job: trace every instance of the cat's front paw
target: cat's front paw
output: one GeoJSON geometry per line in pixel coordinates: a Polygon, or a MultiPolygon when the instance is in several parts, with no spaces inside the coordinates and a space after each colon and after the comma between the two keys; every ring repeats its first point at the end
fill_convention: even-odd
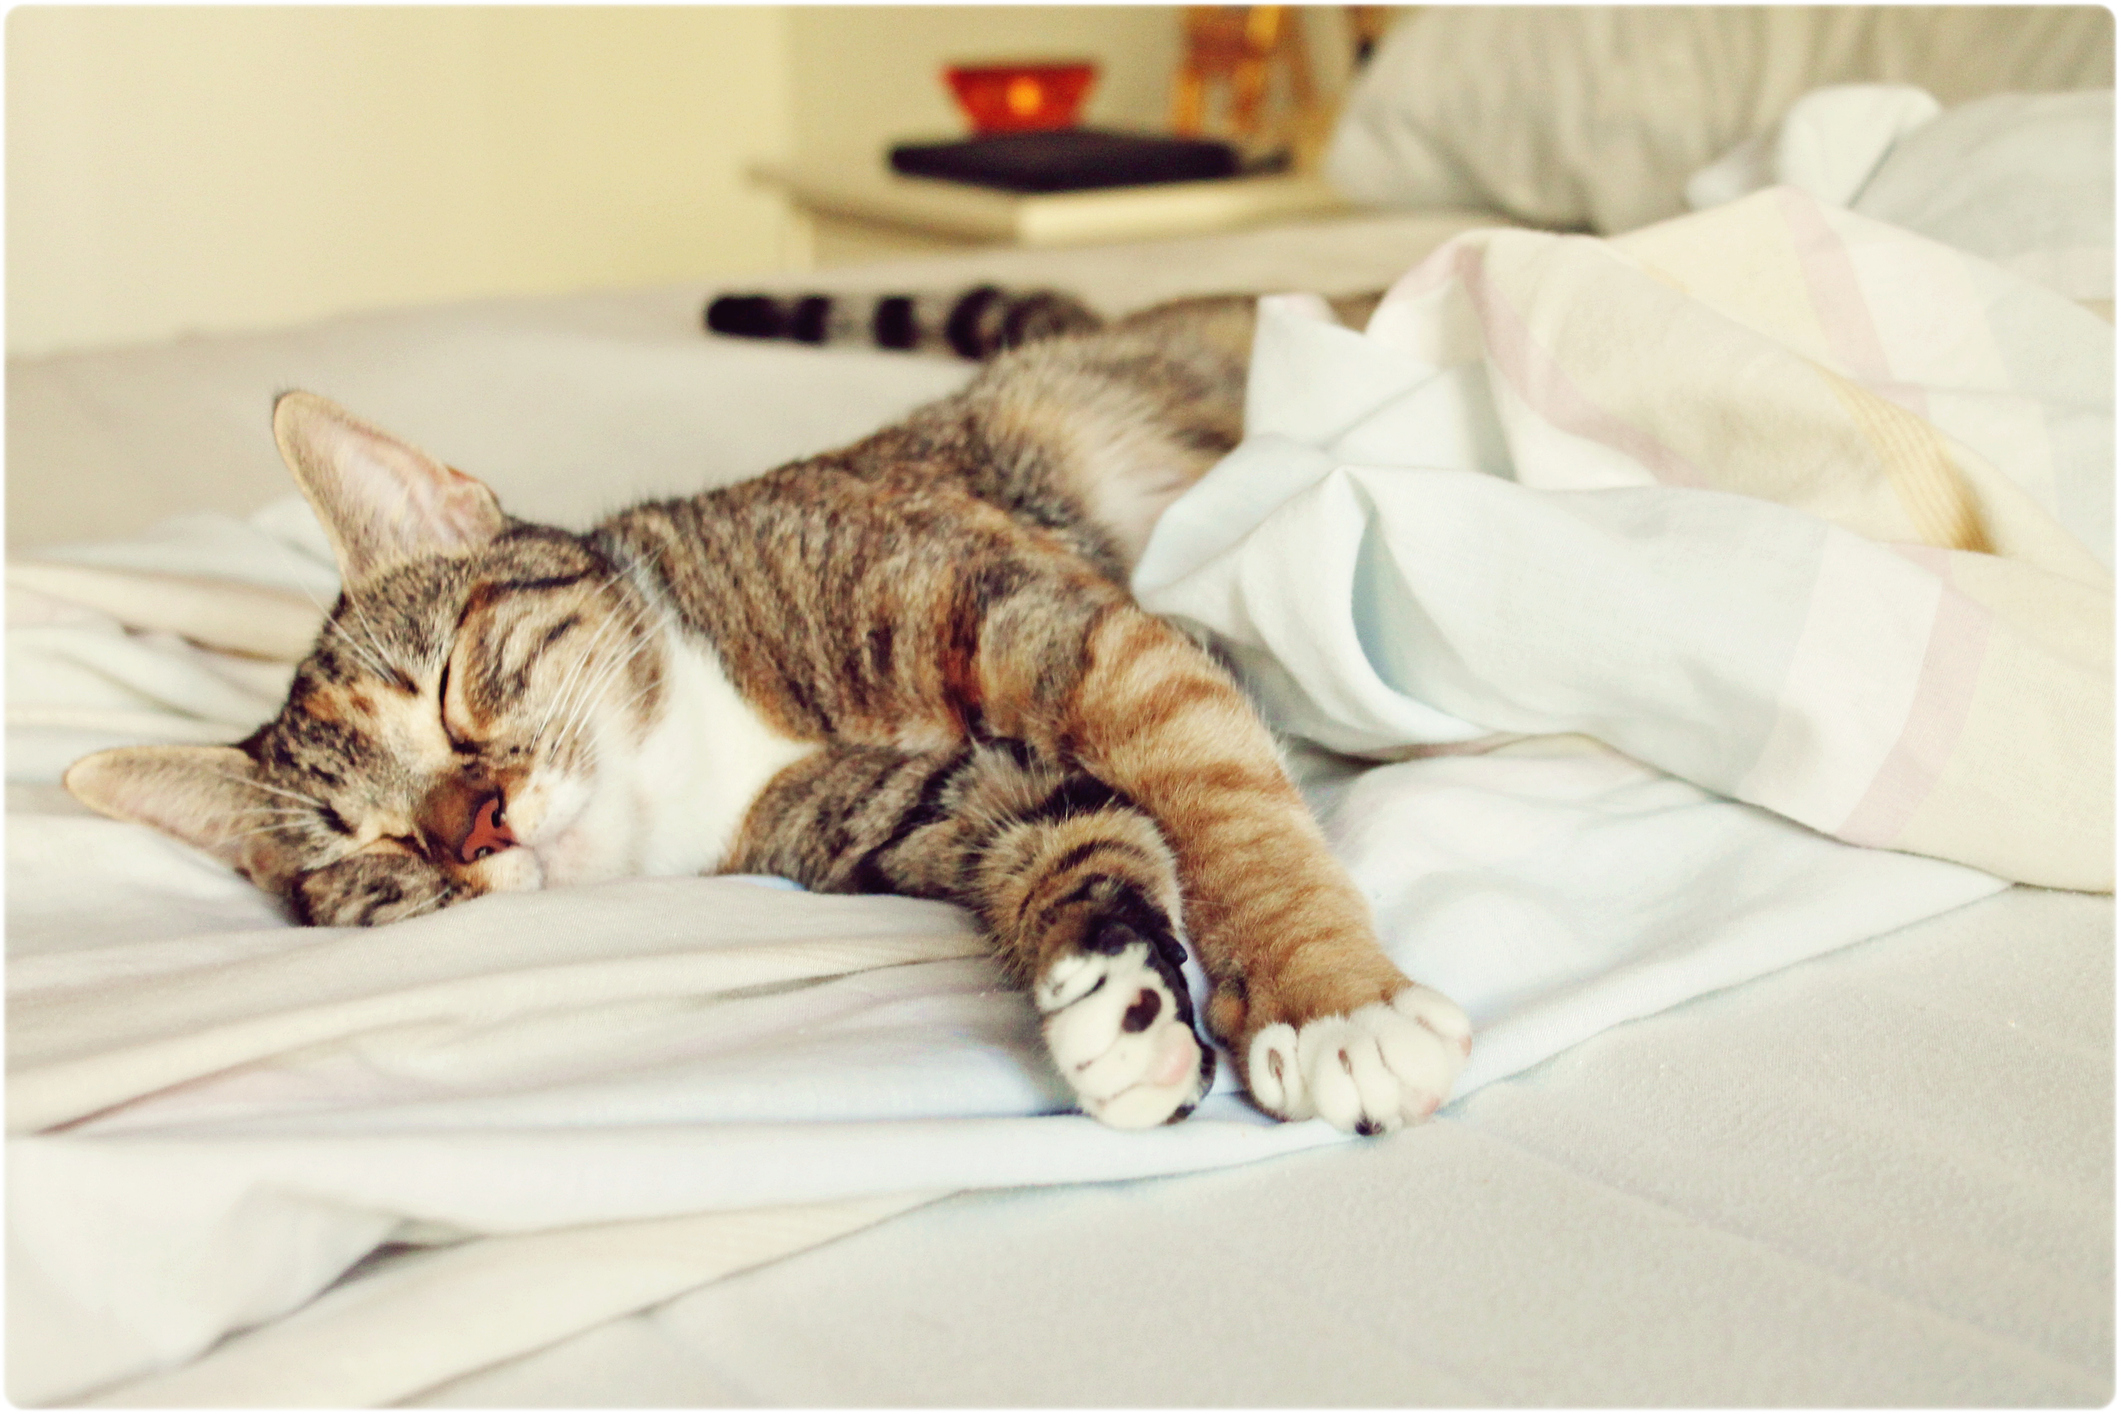
{"type": "Polygon", "coordinates": [[[1053,962],[1034,986],[1034,1000],[1044,1017],[1043,1030],[1049,1052],[1086,1113],[1116,1128],[1145,1128],[1184,1118],[1206,1091],[1213,1076],[1213,1052],[1201,1044],[1190,1022],[1191,1006],[1176,971],[1154,947],[1124,924],[1106,923],[1091,949],[1069,952],[1053,962]]]}
{"type": "Polygon", "coordinates": [[[1248,1086],[1255,1100],[1272,1113],[1288,1119],[1323,1118],[1340,1129],[1369,1135],[1424,1121],[1444,1102],[1470,1051],[1471,1026],[1464,1012],[1440,993],[1411,984],[1385,1002],[1374,1002],[1344,1014],[1323,1016],[1298,1025],[1282,1022],[1262,1028],[1252,1039],[1246,1061],[1248,1086]]]}

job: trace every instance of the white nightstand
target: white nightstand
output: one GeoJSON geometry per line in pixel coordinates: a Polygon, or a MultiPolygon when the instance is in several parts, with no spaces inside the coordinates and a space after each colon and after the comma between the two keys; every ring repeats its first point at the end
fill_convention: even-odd
{"type": "Polygon", "coordinates": [[[753,175],[786,190],[810,228],[812,265],[825,266],[994,245],[1054,247],[1209,234],[1355,210],[1319,177],[1285,174],[1047,194],[1017,194],[951,182],[903,176],[882,167],[789,164],[757,167],[753,175]]]}

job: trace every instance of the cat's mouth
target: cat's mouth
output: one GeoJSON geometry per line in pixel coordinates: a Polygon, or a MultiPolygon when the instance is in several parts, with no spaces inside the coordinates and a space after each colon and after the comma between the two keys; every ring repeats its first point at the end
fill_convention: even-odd
{"type": "Polygon", "coordinates": [[[486,858],[486,867],[514,877],[530,878],[531,882],[503,884],[499,887],[532,888],[593,881],[621,872],[615,868],[602,867],[591,807],[595,793],[588,782],[562,777],[528,781],[512,800],[504,802],[498,823],[510,833],[510,846],[486,858]]]}

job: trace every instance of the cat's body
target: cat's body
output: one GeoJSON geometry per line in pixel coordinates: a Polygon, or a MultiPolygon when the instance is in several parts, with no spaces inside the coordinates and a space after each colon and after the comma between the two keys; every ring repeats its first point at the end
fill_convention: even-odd
{"type": "Polygon", "coordinates": [[[1006,969],[1033,992],[1055,1060],[1088,1111],[1118,1125],[1154,1124],[1189,1111],[1213,1071],[1178,964],[1192,947],[1211,985],[1207,1024],[1236,1054],[1255,1098],[1271,1112],[1370,1131],[1424,1118],[1445,1096],[1467,1046],[1463,1014],[1401,975],[1377,948],[1364,901],[1337,865],[1239,689],[1204,651],[1130,601],[1124,580],[1159,513],[1238,440],[1252,305],[1234,298],[1164,306],[1100,331],[1041,340],[999,357],[962,391],[859,443],[696,498],[635,506],[583,536],[508,520],[485,487],[304,393],[280,400],[274,432],[338,548],[346,591],[278,717],[236,748],[125,748],[78,762],[67,783],[88,802],[211,848],[312,923],[386,923],[489,892],[656,873],[771,872],[819,889],[945,897],[978,913],[1006,969]]]}

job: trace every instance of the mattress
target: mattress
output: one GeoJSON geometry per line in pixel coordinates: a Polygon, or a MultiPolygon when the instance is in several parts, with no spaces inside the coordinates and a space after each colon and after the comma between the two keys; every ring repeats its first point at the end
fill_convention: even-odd
{"type": "MultiPolygon", "coordinates": [[[[1237,1143],[1205,1173],[1068,1183],[1018,1178],[952,1197],[917,1191],[792,1244],[727,1247],[720,1280],[481,1346],[360,1400],[482,1406],[829,1404],[2103,1403],[2113,1393],[2113,917],[2110,897],[1984,886],[1962,907],[1601,1033],[1480,1088],[1421,1129],[1364,1144],[1237,1143]]],[[[698,327],[705,287],[376,313],[289,331],[10,364],[9,547],[153,539],[164,517],[204,511],[247,516],[285,493],[264,417],[274,391],[297,385],[326,393],[489,480],[518,513],[578,526],[629,500],[731,479],[856,436],[967,376],[950,361],[710,341],[698,327]]],[[[1368,218],[1149,247],[985,254],[833,274],[832,289],[945,289],[978,280],[1068,286],[1110,310],[1207,290],[1379,289],[1475,216],[1368,218]]],[[[230,1337],[214,1403],[343,1402],[352,1386],[314,1383],[360,1345],[313,1340],[294,1321],[230,1337]]],[[[66,954],[71,926],[60,909],[32,915],[20,872],[46,826],[79,817],[20,746],[10,756],[11,952],[66,954]]],[[[272,923],[238,895],[185,875],[201,919],[236,939],[272,923]]],[[[417,1244],[357,1266],[322,1301],[346,1316],[417,1244]]],[[[186,1403],[185,1388],[102,1381],[59,1397],[186,1403]]],[[[172,932],[167,920],[133,927],[141,946],[172,932]]],[[[461,1297],[437,1310],[475,1327],[461,1297]]]]}

